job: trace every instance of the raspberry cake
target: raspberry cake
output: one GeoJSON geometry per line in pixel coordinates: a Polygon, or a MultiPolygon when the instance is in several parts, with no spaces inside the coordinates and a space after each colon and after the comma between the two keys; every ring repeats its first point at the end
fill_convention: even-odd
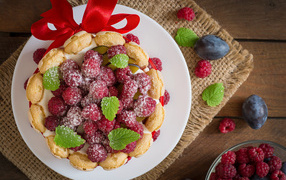
{"type": "Polygon", "coordinates": [[[80,170],[90,171],[99,166],[106,170],[114,169],[123,165],[133,157],[138,157],[144,154],[158,137],[160,133],[160,128],[164,120],[165,111],[163,106],[167,104],[170,98],[169,94],[165,89],[161,72],[163,63],[157,58],[149,58],[148,54],[140,47],[138,37],[130,34],[125,37],[118,33],[109,31],[92,34],[82,31],[75,34],[64,43],[63,47],[50,50],[38,63],[38,68],[28,81],[26,89],[26,96],[30,104],[28,115],[31,125],[37,132],[42,133],[52,154],[58,158],[68,158],[72,166],[80,170]],[[125,135],[128,140],[120,141],[120,137],[125,135]]]}

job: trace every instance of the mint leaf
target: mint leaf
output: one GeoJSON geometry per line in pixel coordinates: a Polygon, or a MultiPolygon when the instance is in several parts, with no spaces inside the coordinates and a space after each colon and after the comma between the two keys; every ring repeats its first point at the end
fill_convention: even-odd
{"type": "Polygon", "coordinates": [[[57,145],[64,148],[68,148],[80,146],[80,145],[85,143],[85,140],[81,138],[81,136],[76,134],[73,130],[67,127],[63,126],[58,126],[55,131],[56,133],[54,140],[54,141],[56,144],[57,145]]]}
{"type": "Polygon", "coordinates": [[[177,34],[175,37],[176,42],[181,46],[186,47],[194,47],[194,46],[196,42],[199,38],[191,29],[185,28],[183,27],[178,29],[177,34]]]}
{"type": "Polygon", "coordinates": [[[117,97],[115,96],[111,96],[113,97],[104,97],[101,102],[101,104],[102,112],[106,119],[110,120],[108,121],[113,121],[119,108],[119,101],[117,97]]]}
{"type": "Polygon", "coordinates": [[[202,99],[207,102],[208,106],[214,107],[220,104],[223,99],[224,95],[224,88],[223,83],[216,83],[209,86],[203,91],[202,95],[202,99]]]}
{"type": "Polygon", "coordinates": [[[59,74],[59,72],[58,67],[53,67],[49,69],[44,73],[43,78],[43,84],[45,89],[54,91],[58,89],[60,85],[59,74]]]}
{"type": "Polygon", "coordinates": [[[125,54],[118,54],[114,56],[108,61],[110,61],[112,65],[116,66],[118,68],[124,68],[128,66],[129,57],[125,54]]]}
{"type": "Polygon", "coordinates": [[[136,132],[129,129],[123,128],[118,128],[113,130],[108,134],[108,138],[110,142],[110,147],[115,150],[121,150],[125,148],[128,144],[138,140],[140,137],[140,135],[136,132]]]}

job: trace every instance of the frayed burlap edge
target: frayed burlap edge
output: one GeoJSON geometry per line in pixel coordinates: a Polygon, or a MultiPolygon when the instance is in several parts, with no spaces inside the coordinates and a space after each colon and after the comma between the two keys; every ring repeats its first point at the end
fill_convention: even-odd
{"type": "MultiPolygon", "coordinates": [[[[236,91],[241,84],[245,81],[253,68],[253,56],[236,41],[224,30],[203,10],[193,1],[186,1],[174,0],[169,2],[160,0],[151,1],[128,0],[126,1],[119,1],[119,4],[125,5],[138,10],[146,14],[155,20],[160,24],[174,37],[176,27],[169,27],[168,22],[177,20],[173,17],[178,8],[188,6],[194,9],[196,13],[196,18],[191,26],[185,21],[179,22],[177,26],[191,27],[199,36],[206,34],[214,34],[219,36],[223,39],[227,41],[230,46],[230,53],[220,61],[217,65],[224,65],[224,62],[231,61],[233,69],[227,73],[218,78],[211,78],[206,82],[198,81],[193,75],[194,63],[190,59],[198,59],[189,48],[181,48],[187,62],[189,68],[192,81],[192,89],[193,93],[192,108],[187,126],[179,142],[172,152],[158,165],[150,171],[135,179],[156,179],[181,155],[183,151],[199,134],[212,120],[213,118],[226,103],[229,99],[236,91]],[[200,95],[203,89],[208,85],[218,81],[223,81],[225,88],[225,94],[223,102],[217,107],[209,107],[201,100],[200,95]],[[158,10],[161,14],[173,12],[171,16],[163,17],[159,15],[158,10]],[[162,3],[168,3],[168,7],[161,11],[158,9],[163,7],[162,3]],[[160,7],[153,5],[158,2],[162,2],[160,7]]],[[[1,119],[0,124],[1,136],[0,138],[1,142],[8,142],[5,146],[1,145],[0,150],[4,156],[14,164],[31,179],[57,179],[65,179],[64,177],[51,170],[36,158],[29,149],[21,138],[13,118],[10,96],[10,90],[13,71],[18,57],[24,45],[24,44],[16,50],[9,59],[2,64],[0,68],[0,74],[2,78],[0,84],[3,88],[0,93],[1,107],[1,119]],[[4,129],[9,129],[10,133],[4,133],[4,129]],[[21,153],[26,152],[25,154],[21,153]]],[[[86,3],[86,0],[69,0],[73,7],[86,3]]]]}

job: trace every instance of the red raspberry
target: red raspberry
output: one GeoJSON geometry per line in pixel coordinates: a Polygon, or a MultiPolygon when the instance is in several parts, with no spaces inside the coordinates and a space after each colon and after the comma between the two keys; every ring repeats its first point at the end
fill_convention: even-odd
{"type": "Polygon", "coordinates": [[[70,150],[75,151],[75,152],[80,150],[84,147],[85,143],[81,145],[73,148],[69,148],[70,150]]]}
{"type": "Polygon", "coordinates": [[[126,149],[121,150],[121,152],[127,153],[127,154],[133,151],[134,151],[134,150],[136,146],[136,141],[133,142],[128,144],[125,148],[126,149]]]}
{"type": "Polygon", "coordinates": [[[129,33],[130,34],[127,34],[125,39],[127,43],[131,41],[132,42],[134,42],[138,44],[139,45],[140,45],[140,41],[138,37],[133,34],[129,33]]]}
{"type": "Polygon", "coordinates": [[[268,144],[260,144],[259,146],[263,151],[266,159],[267,158],[271,158],[272,157],[274,152],[274,148],[268,144]]]}
{"type": "Polygon", "coordinates": [[[271,173],[275,171],[276,170],[280,170],[282,166],[282,162],[280,158],[276,156],[273,156],[268,163],[269,167],[269,172],[271,173]]]}
{"type": "Polygon", "coordinates": [[[151,69],[155,69],[161,71],[163,70],[162,66],[162,62],[159,58],[155,57],[153,58],[151,58],[149,59],[149,63],[148,68],[151,69]],[[157,68],[152,67],[154,66],[157,68]]]}
{"type": "Polygon", "coordinates": [[[87,143],[91,145],[94,144],[101,143],[105,138],[105,137],[102,132],[98,130],[99,131],[97,131],[93,134],[92,135],[84,134],[84,138],[87,142],[87,143]]]}
{"type": "Polygon", "coordinates": [[[61,97],[64,90],[68,87],[63,80],[62,82],[61,80],[59,88],[57,90],[53,91],[52,92],[54,96],[61,97]]]}
{"type": "Polygon", "coordinates": [[[136,122],[137,123],[136,119],[136,115],[134,111],[130,111],[124,110],[119,114],[117,116],[117,121],[126,124],[126,126],[131,128],[131,127],[135,126],[136,122]]]}
{"type": "Polygon", "coordinates": [[[136,132],[140,135],[140,139],[143,137],[144,133],[144,129],[141,123],[140,123],[136,121],[137,122],[133,125],[135,126],[130,127],[131,130],[136,132]]]}
{"type": "Polygon", "coordinates": [[[152,99],[152,98],[148,96],[144,96],[140,95],[138,99],[134,102],[134,111],[138,117],[145,117],[149,116],[155,111],[156,105],[156,101],[152,99]]]}
{"type": "Polygon", "coordinates": [[[83,63],[81,67],[81,70],[83,74],[85,77],[94,78],[99,75],[100,69],[100,62],[97,62],[99,61],[91,58],[90,59],[86,59],[83,63]]]}
{"type": "Polygon", "coordinates": [[[66,88],[64,92],[63,91],[62,96],[66,104],[70,105],[74,105],[78,104],[81,100],[82,98],[82,94],[80,89],[76,87],[70,87],[66,88]]]}
{"type": "Polygon", "coordinates": [[[209,62],[206,60],[200,60],[197,64],[197,66],[195,68],[195,75],[200,78],[204,78],[210,75],[212,70],[212,66],[211,66],[210,62],[209,62]]]}
{"type": "Polygon", "coordinates": [[[234,166],[230,164],[224,164],[220,163],[216,166],[215,170],[217,174],[220,178],[233,178],[235,176],[237,172],[234,166]]]}
{"type": "Polygon", "coordinates": [[[239,178],[234,178],[234,180],[249,180],[249,178],[247,177],[237,177],[239,178]]]}
{"type": "Polygon", "coordinates": [[[116,96],[117,98],[118,94],[118,91],[116,87],[112,86],[110,86],[109,88],[108,86],[109,92],[109,96],[111,97],[112,96],[116,96]]]}
{"type": "Polygon", "coordinates": [[[74,61],[69,59],[68,59],[60,65],[60,70],[62,73],[63,74],[64,74],[69,71],[79,70],[80,68],[78,64],[74,61]]]}
{"type": "Polygon", "coordinates": [[[254,174],[255,170],[255,167],[253,165],[247,164],[240,164],[238,168],[238,170],[239,174],[243,177],[250,177],[254,174]]]}
{"type": "Polygon", "coordinates": [[[86,52],[84,56],[84,61],[88,59],[93,59],[98,61],[100,65],[103,59],[101,54],[96,51],[90,50],[86,52]]]}
{"type": "Polygon", "coordinates": [[[100,130],[106,135],[108,135],[111,130],[113,130],[115,122],[115,120],[111,121],[110,121],[103,116],[102,117],[102,118],[96,122],[98,126],[99,130],[100,130]]]}
{"type": "Polygon", "coordinates": [[[29,80],[29,79],[28,77],[24,83],[24,89],[26,90],[27,85],[29,80]]]}
{"type": "Polygon", "coordinates": [[[271,177],[270,175],[271,180],[286,180],[286,176],[283,172],[279,170],[275,170],[271,175],[271,177]]]}
{"type": "Polygon", "coordinates": [[[210,179],[208,180],[218,180],[219,176],[214,172],[212,174],[211,172],[210,179]]]}
{"type": "Polygon", "coordinates": [[[258,147],[253,147],[249,149],[248,150],[248,154],[251,161],[255,162],[259,162],[264,160],[264,153],[262,149],[258,147]]]}
{"type": "Polygon", "coordinates": [[[235,124],[233,120],[229,118],[225,118],[220,122],[219,129],[221,133],[227,133],[233,131],[235,128],[235,124]]]}
{"type": "Polygon", "coordinates": [[[51,131],[55,131],[55,129],[60,123],[60,119],[58,117],[54,116],[49,116],[45,118],[45,122],[44,126],[49,130],[51,131]]]}
{"type": "Polygon", "coordinates": [[[119,110],[118,108],[117,114],[120,114],[121,113],[123,109],[123,105],[121,101],[119,99],[119,110]]]}
{"type": "Polygon", "coordinates": [[[109,90],[108,92],[108,88],[105,82],[105,81],[100,80],[97,80],[93,81],[90,85],[90,93],[94,99],[101,99],[108,96],[109,90]]]}
{"type": "Polygon", "coordinates": [[[160,134],[160,129],[156,131],[153,131],[152,134],[153,142],[155,142],[159,136],[160,134]]]}
{"type": "Polygon", "coordinates": [[[170,99],[170,95],[168,91],[166,90],[165,89],[164,98],[163,96],[164,101],[164,105],[167,105],[169,103],[170,99]]]}
{"type": "Polygon", "coordinates": [[[83,120],[82,116],[81,115],[81,109],[79,107],[75,106],[74,106],[70,108],[67,113],[67,117],[73,126],[78,126],[82,124],[83,120]]]}
{"type": "Polygon", "coordinates": [[[133,98],[124,98],[120,97],[119,100],[122,106],[122,107],[119,108],[128,109],[132,109],[133,105],[133,98]]]}
{"type": "Polygon", "coordinates": [[[130,80],[132,75],[133,75],[128,65],[126,68],[117,68],[115,72],[115,75],[118,82],[123,83],[124,83],[125,80],[130,80]]]}
{"type": "Polygon", "coordinates": [[[70,121],[70,119],[66,117],[63,117],[60,123],[60,125],[63,125],[73,130],[74,131],[76,131],[77,127],[75,126],[74,125],[72,121],[70,121]]]}
{"type": "Polygon", "coordinates": [[[111,148],[109,144],[110,144],[110,142],[108,138],[106,138],[106,139],[102,141],[102,143],[108,153],[116,153],[120,151],[116,150],[115,150],[111,148]]]}
{"type": "Polygon", "coordinates": [[[112,46],[107,50],[108,58],[110,59],[114,56],[118,54],[127,54],[126,52],[126,48],[122,45],[115,45],[117,46],[112,46]]]}
{"type": "Polygon", "coordinates": [[[97,105],[92,103],[92,104],[89,105],[84,107],[82,110],[82,117],[86,119],[90,119],[91,120],[96,121],[100,119],[101,119],[102,114],[100,110],[97,105]]]}
{"type": "Polygon", "coordinates": [[[236,160],[236,156],[235,152],[231,151],[226,152],[228,153],[223,154],[221,159],[221,163],[226,164],[234,164],[236,160]]]}
{"type": "Polygon", "coordinates": [[[184,19],[190,21],[191,21],[195,18],[195,14],[193,10],[194,9],[192,9],[188,7],[185,7],[181,9],[177,12],[177,17],[180,19],[184,19]]]}
{"type": "Polygon", "coordinates": [[[51,114],[57,116],[63,116],[65,114],[67,110],[67,106],[62,98],[58,97],[53,97],[49,100],[48,105],[48,109],[51,114]]]}
{"type": "Polygon", "coordinates": [[[84,131],[86,134],[91,136],[91,135],[95,134],[95,133],[98,129],[98,127],[96,123],[94,121],[90,120],[86,120],[83,124],[83,127],[84,131]]]}
{"type": "Polygon", "coordinates": [[[89,90],[90,84],[95,80],[93,78],[83,77],[82,82],[80,85],[80,88],[85,92],[89,92],[89,90]]]}
{"type": "Polygon", "coordinates": [[[115,75],[112,69],[108,67],[107,67],[104,66],[100,68],[100,72],[98,76],[97,75],[97,80],[100,80],[105,81],[107,86],[112,86],[116,81],[115,75]]]}
{"type": "Polygon", "coordinates": [[[267,163],[263,162],[260,162],[256,163],[256,173],[260,178],[261,176],[261,178],[266,176],[267,175],[269,171],[269,167],[267,163]]]}
{"type": "Polygon", "coordinates": [[[242,148],[235,152],[236,154],[236,161],[240,164],[244,164],[244,163],[246,164],[250,162],[250,160],[248,156],[248,149],[246,148],[242,148]]]}
{"type": "Polygon", "coordinates": [[[139,74],[135,74],[133,77],[136,82],[137,82],[140,93],[144,95],[147,94],[147,93],[151,87],[151,80],[149,76],[147,74],[143,73],[137,73],[139,74]]]}
{"type": "Polygon", "coordinates": [[[133,98],[137,91],[138,87],[137,82],[131,79],[129,80],[125,80],[121,93],[121,97],[124,98],[133,98]]]}
{"type": "Polygon", "coordinates": [[[121,123],[118,121],[116,121],[114,127],[114,129],[121,128],[121,123]]]}
{"type": "Polygon", "coordinates": [[[33,54],[33,59],[36,64],[38,64],[43,57],[46,51],[46,49],[44,48],[40,48],[36,50],[33,54]]]}
{"type": "Polygon", "coordinates": [[[81,101],[81,106],[84,107],[89,105],[93,103],[95,104],[99,104],[100,102],[100,100],[94,99],[91,94],[89,94],[85,96],[81,101]]]}
{"type": "Polygon", "coordinates": [[[93,162],[100,162],[104,161],[107,157],[107,152],[103,145],[99,144],[92,144],[94,145],[90,145],[87,150],[87,154],[89,159],[93,162]]]}
{"type": "Polygon", "coordinates": [[[67,70],[69,71],[65,71],[63,74],[63,78],[65,82],[68,86],[75,87],[80,86],[82,84],[83,80],[83,78],[79,70],[67,70]]]}

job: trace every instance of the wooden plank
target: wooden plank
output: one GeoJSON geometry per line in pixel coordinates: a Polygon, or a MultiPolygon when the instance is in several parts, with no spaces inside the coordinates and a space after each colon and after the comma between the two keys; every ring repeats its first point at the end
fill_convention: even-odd
{"type": "Polygon", "coordinates": [[[276,0],[261,0],[257,1],[245,0],[218,0],[214,2],[213,0],[195,0],[197,4],[198,4],[203,8],[227,30],[233,37],[243,39],[267,39],[286,40],[286,30],[285,26],[286,22],[286,1],[276,0]]]}
{"type": "Polygon", "coordinates": [[[29,180],[26,176],[26,175],[21,172],[17,167],[8,160],[0,153],[0,162],[1,170],[0,168],[1,177],[0,179],[5,180],[29,180]]]}
{"type": "Polygon", "coordinates": [[[217,156],[225,150],[239,143],[250,140],[256,140],[261,139],[276,142],[286,147],[286,133],[285,129],[286,123],[286,119],[270,119],[262,128],[258,130],[254,130],[249,127],[243,120],[239,119],[234,119],[236,124],[236,129],[232,132],[225,134],[220,133],[218,129],[219,123],[221,119],[215,118],[212,123],[208,126],[203,131],[190,146],[185,149],[181,157],[176,160],[166,171],[159,179],[160,180],[170,179],[175,180],[181,180],[185,178],[198,179],[204,179],[210,166],[217,156]]]}
{"type": "Polygon", "coordinates": [[[220,112],[217,116],[241,116],[241,107],[244,100],[249,96],[253,94],[257,94],[263,98],[268,106],[269,114],[270,117],[286,117],[286,103],[285,105],[286,99],[286,55],[285,51],[286,47],[286,43],[280,42],[241,42],[244,48],[248,49],[254,56],[254,69],[247,80],[239,89],[220,112]]]}

